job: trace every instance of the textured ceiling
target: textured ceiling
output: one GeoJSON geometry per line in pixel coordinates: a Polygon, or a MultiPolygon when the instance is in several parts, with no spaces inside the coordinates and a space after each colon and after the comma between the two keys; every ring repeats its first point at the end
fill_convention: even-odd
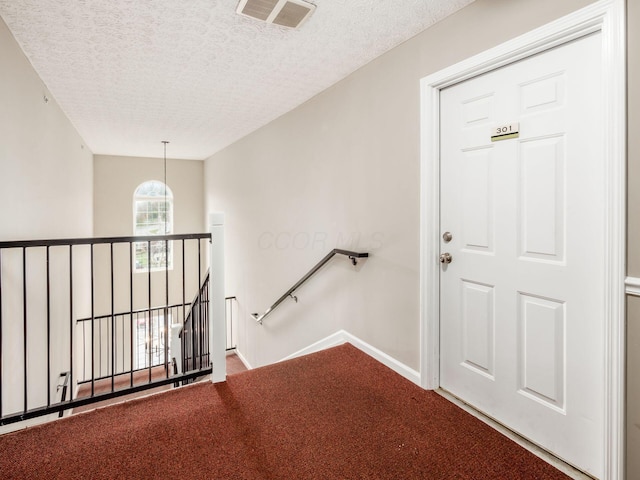
{"type": "Polygon", "coordinates": [[[154,157],[162,156],[161,140],[169,140],[168,156],[174,158],[203,159],[299,105],[373,59],[474,0],[315,0],[316,12],[298,31],[259,22],[236,14],[237,0],[0,0],[0,13],[39,75],[94,153],[154,157]]]}

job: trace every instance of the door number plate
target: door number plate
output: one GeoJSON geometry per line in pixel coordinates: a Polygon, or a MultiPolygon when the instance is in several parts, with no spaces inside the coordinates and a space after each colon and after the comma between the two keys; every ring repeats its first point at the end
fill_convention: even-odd
{"type": "Polygon", "coordinates": [[[503,125],[498,126],[491,129],[491,142],[510,139],[519,137],[519,122],[514,123],[503,125]]]}

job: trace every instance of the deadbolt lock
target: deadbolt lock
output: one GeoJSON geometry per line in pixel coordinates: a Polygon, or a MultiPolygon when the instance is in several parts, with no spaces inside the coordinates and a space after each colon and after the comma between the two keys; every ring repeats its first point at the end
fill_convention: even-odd
{"type": "Polygon", "coordinates": [[[452,257],[450,253],[442,253],[439,258],[441,264],[448,264],[452,262],[452,257]]]}
{"type": "Polygon", "coordinates": [[[453,237],[451,233],[452,232],[446,231],[442,236],[444,242],[447,243],[451,241],[453,237]]]}

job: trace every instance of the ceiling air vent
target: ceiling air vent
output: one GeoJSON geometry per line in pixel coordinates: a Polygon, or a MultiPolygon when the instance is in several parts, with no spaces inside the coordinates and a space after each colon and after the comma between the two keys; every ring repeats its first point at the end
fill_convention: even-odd
{"type": "Polygon", "coordinates": [[[302,0],[240,0],[237,10],[238,14],[267,22],[291,28],[299,28],[302,23],[312,14],[316,6],[302,0]]]}

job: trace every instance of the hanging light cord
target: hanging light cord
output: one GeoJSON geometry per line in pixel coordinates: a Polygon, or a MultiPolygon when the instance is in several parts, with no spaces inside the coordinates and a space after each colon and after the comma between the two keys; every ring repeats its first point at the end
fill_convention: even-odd
{"type": "Polygon", "coordinates": [[[164,169],[164,199],[165,207],[164,218],[165,236],[167,233],[167,217],[168,213],[167,196],[167,162],[166,153],[167,145],[170,141],[162,141],[164,148],[164,165],[163,163],[164,169]]]}

